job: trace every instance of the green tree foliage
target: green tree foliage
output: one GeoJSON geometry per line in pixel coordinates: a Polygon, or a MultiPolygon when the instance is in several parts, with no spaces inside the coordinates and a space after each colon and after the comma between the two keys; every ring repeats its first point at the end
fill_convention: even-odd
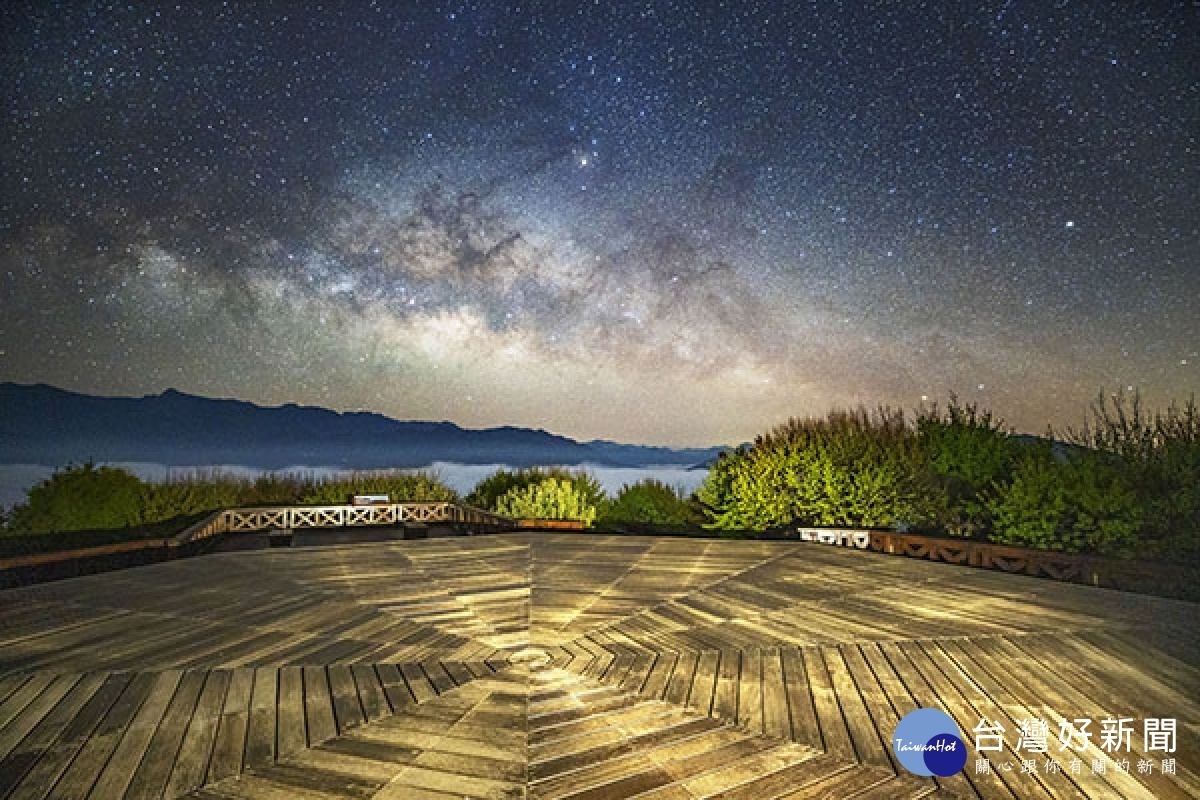
{"type": "Polygon", "coordinates": [[[1066,438],[1074,444],[1111,457],[1139,498],[1143,514],[1143,529],[1139,538],[1139,550],[1143,555],[1200,559],[1200,413],[1194,396],[1184,405],[1173,403],[1166,410],[1151,413],[1144,409],[1139,394],[1118,393],[1109,397],[1102,393],[1090,409],[1090,418],[1080,431],[1068,431],[1066,438]]]}
{"type": "Polygon", "coordinates": [[[296,504],[303,497],[319,489],[323,483],[310,474],[288,473],[284,474],[268,473],[252,478],[238,477],[217,469],[201,470],[169,474],[165,481],[144,484],[144,515],[147,523],[229,507],[296,504]]]}
{"type": "Polygon", "coordinates": [[[589,504],[600,511],[609,501],[603,489],[595,477],[585,471],[574,472],[560,468],[549,468],[535,467],[512,470],[498,470],[480,482],[465,499],[466,504],[481,509],[500,512],[498,504],[500,498],[515,489],[523,489],[540,483],[549,478],[556,478],[570,482],[589,504]]]}
{"type": "Polygon", "coordinates": [[[322,482],[310,474],[289,474],[267,473],[259,476],[250,481],[242,482],[238,504],[245,506],[280,505],[295,503],[297,499],[322,482]]]}
{"type": "Polygon", "coordinates": [[[539,470],[533,469],[506,470],[502,469],[494,472],[479,482],[463,500],[467,505],[481,509],[495,511],[498,499],[514,488],[523,488],[538,482],[547,476],[539,470]]]}
{"type": "Polygon", "coordinates": [[[696,508],[686,497],[683,492],[657,480],[649,479],[637,483],[623,486],[613,501],[607,505],[601,518],[603,522],[624,523],[636,523],[659,526],[680,527],[698,524],[701,520],[696,508]]]}
{"type": "MultiPolygon", "coordinates": [[[[585,505],[594,509],[597,516],[602,512],[610,501],[604,489],[594,475],[581,470],[574,472],[568,472],[567,477],[573,488],[579,495],[585,505]]],[[[587,522],[590,525],[595,516],[587,522]]]]}
{"type": "Polygon", "coordinates": [[[1127,553],[1135,543],[1142,524],[1141,503],[1119,464],[1106,454],[1093,451],[1078,451],[1059,457],[1047,443],[1028,447],[1016,465],[1011,482],[1000,488],[988,504],[994,519],[994,530],[989,537],[995,542],[1068,552],[1127,553]]]}
{"type": "Polygon", "coordinates": [[[388,494],[393,502],[455,502],[458,496],[436,476],[423,473],[368,472],[325,481],[309,476],[290,474],[266,474],[253,479],[239,478],[215,470],[173,475],[161,483],[143,482],[124,469],[89,465],[66,467],[29,491],[27,501],[8,513],[3,531],[16,534],[111,529],[158,523],[230,507],[264,505],[319,504],[344,504],[354,494],[388,494]]]}
{"type": "Polygon", "coordinates": [[[12,509],[9,530],[30,533],[41,533],[109,528],[123,528],[137,525],[143,521],[143,483],[134,475],[125,469],[87,464],[63,468],[28,491],[26,502],[12,509]]]}
{"type": "Polygon", "coordinates": [[[363,472],[354,474],[347,478],[323,482],[314,486],[299,498],[300,504],[331,505],[348,503],[353,495],[368,494],[387,494],[393,503],[414,502],[457,502],[457,494],[434,474],[421,473],[363,472]]]}
{"type": "Polygon", "coordinates": [[[704,527],[720,529],[728,513],[736,504],[735,482],[740,472],[744,469],[749,451],[748,447],[744,446],[722,452],[711,465],[704,481],[697,489],[694,495],[703,515],[710,521],[704,527]]]}
{"type": "Polygon", "coordinates": [[[962,404],[952,395],[944,412],[936,404],[920,412],[916,420],[917,438],[930,472],[933,490],[930,521],[937,528],[959,536],[983,538],[993,530],[993,523],[989,504],[998,489],[1009,482],[1015,460],[1019,454],[1020,444],[989,411],[982,410],[975,404],[962,404]]]}
{"type": "Polygon", "coordinates": [[[597,508],[591,501],[586,492],[580,489],[576,482],[568,478],[548,477],[539,482],[520,487],[515,487],[499,497],[495,508],[500,514],[519,519],[582,520],[588,527],[596,520],[597,508]]]}
{"type": "Polygon", "coordinates": [[[873,414],[861,409],[834,412],[821,419],[794,419],[755,441],[753,446],[726,453],[717,462],[697,494],[714,528],[761,530],[796,523],[809,525],[886,527],[928,517],[931,492],[923,468],[924,455],[902,412],[881,408],[873,414]]]}
{"type": "MultiPolygon", "coordinates": [[[[1154,414],[1143,410],[1139,395],[1100,396],[1081,431],[1067,431],[1067,446],[1027,442],[1010,434],[989,412],[951,398],[945,409],[921,410],[911,426],[899,411],[836,411],[818,419],[794,420],[717,459],[692,503],[661,482],[647,481],[626,487],[610,502],[593,475],[556,468],[501,470],[482,481],[466,499],[471,505],[521,517],[620,521],[669,526],[694,524],[696,505],[708,527],[720,530],[762,530],[796,524],[847,527],[906,527],[1050,549],[1200,559],[1200,413],[1194,400],[1154,414]]],[[[268,474],[251,480],[214,472],[175,475],[160,483],[144,483],[124,469],[89,464],[66,467],[28,491],[27,500],[0,517],[5,533],[113,530],[157,524],[231,506],[346,503],[352,494],[387,494],[395,502],[455,501],[455,493],[434,475],[374,472],[321,481],[310,475],[268,474]]]]}
{"type": "Polygon", "coordinates": [[[212,472],[169,476],[166,481],[159,483],[143,483],[142,488],[142,521],[155,522],[186,515],[246,504],[245,498],[247,482],[228,475],[213,471],[212,472]]]}
{"type": "Polygon", "coordinates": [[[986,410],[951,399],[947,408],[922,410],[910,428],[899,412],[834,412],[821,419],[795,420],[718,459],[697,495],[713,528],[759,530],[796,524],[877,527],[903,526],[1018,545],[1075,552],[1196,556],[1200,549],[1200,415],[1194,402],[1153,415],[1141,411],[1137,398],[1118,397],[1098,402],[1089,425],[1066,446],[1016,438],[986,410]]]}

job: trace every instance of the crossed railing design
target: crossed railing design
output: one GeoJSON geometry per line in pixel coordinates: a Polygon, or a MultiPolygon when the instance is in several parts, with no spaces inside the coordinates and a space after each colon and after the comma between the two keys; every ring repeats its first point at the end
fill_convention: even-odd
{"type": "Polygon", "coordinates": [[[344,527],[381,525],[445,523],[463,525],[488,530],[508,530],[516,527],[516,522],[510,518],[455,503],[436,502],[432,503],[402,503],[361,506],[349,505],[293,506],[225,509],[217,512],[184,530],[175,538],[180,543],[202,539],[222,533],[249,532],[273,529],[344,527]]]}

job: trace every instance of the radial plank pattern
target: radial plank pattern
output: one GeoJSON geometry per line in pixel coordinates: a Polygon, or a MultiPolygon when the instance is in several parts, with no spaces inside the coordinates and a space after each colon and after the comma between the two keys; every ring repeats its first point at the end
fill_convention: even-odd
{"type": "Polygon", "coordinates": [[[802,543],[528,534],[236,553],[208,556],[0,593],[0,798],[199,798],[627,797],[1186,797],[1200,795],[1197,731],[1200,685],[1192,604],[802,543]],[[898,764],[889,741],[899,719],[918,706],[944,709],[966,735],[983,719],[1010,732],[991,761],[1023,762],[1016,734],[1025,719],[1044,718],[1054,729],[1077,718],[1176,718],[1179,724],[1172,775],[1138,733],[1125,752],[1108,752],[1094,736],[1078,754],[1085,770],[965,770],[949,778],[915,777],[898,764]],[[1145,773],[1122,763],[1153,762],[1145,773]]]}

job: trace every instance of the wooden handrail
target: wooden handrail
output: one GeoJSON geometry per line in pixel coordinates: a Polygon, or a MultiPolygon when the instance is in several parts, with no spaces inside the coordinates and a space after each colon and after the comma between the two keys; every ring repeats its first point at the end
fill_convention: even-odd
{"type": "Polygon", "coordinates": [[[332,527],[351,527],[379,525],[451,523],[505,530],[514,529],[517,523],[510,518],[468,506],[446,502],[400,503],[359,506],[348,505],[279,506],[224,509],[216,512],[184,530],[172,540],[176,546],[224,533],[251,532],[278,528],[293,529],[332,527]]]}
{"type": "MultiPolygon", "coordinates": [[[[476,508],[453,503],[404,503],[370,506],[336,505],[235,508],[216,511],[169,538],[140,539],[55,552],[19,555],[0,560],[0,571],[19,568],[34,568],[74,559],[109,556],[159,548],[168,559],[185,552],[184,547],[220,534],[282,529],[440,523],[458,524],[486,531],[543,530],[582,530],[582,523],[571,521],[517,520],[476,508]]],[[[1044,551],[980,541],[941,538],[877,529],[800,528],[788,529],[783,538],[1042,577],[1106,587],[1180,596],[1175,588],[1164,591],[1163,580],[1194,586],[1200,570],[1193,565],[1152,564],[1091,555],[1044,551]]]]}
{"type": "MultiPolygon", "coordinates": [[[[793,535],[796,539],[997,571],[1021,574],[1095,586],[1146,592],[1180,597],[1178,586],[1194,586],[1200,570],[1196,565],[1143,562],[1093,554],[1052,551],[974,540],[946,538],[875,529],[839,529],[797,528],[793,535]],[[1176,588],[1165,587],[1163,583],[1169,583],[1176,588]]],[[[1192,589],[1188,597],[1195,598],[1196,592],[1192,589]]]]}
{"type": "Polygon", "coordinates": [[[0,558],[0,573],[12,569],[35,568],[76,560],[133,553],[155,549],[161,550],[165,559],[177,558],[186,546],[220,534],[263,531],[278,528],[354,527],[380,525],[447,523],[461,525],[484,531],[505,531],[518,529],[518,522],[510,518],[466,505],[444,502],[427,503],[401,503],[364,506],[344,505],[259,507],[223,509],[212,513],[172,536],[129,540],[105,544],[0,558]]]}

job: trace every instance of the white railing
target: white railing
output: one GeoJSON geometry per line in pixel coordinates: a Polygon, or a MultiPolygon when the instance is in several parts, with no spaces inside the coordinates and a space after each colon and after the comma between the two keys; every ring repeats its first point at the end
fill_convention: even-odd
{"type": "Polygon", "coordinates": [[[797,528],[794,535],[800,540],[860,549],[867,549],[870,544],[872,531],[816,528],[797,528]]]}
{"type": "Polygon", "coordinates": [[[477,509],[452,503],[401,503],[364,506],[344,505],[265,507],[259,508],[237,508],[218,511],[183,531],[174,540],[180,544],[223,533],[250,532],[277,529],[317,528],[412,524],[449,523],[492,529],[511,529],[517,525],[512,519],[477,509]]]}

